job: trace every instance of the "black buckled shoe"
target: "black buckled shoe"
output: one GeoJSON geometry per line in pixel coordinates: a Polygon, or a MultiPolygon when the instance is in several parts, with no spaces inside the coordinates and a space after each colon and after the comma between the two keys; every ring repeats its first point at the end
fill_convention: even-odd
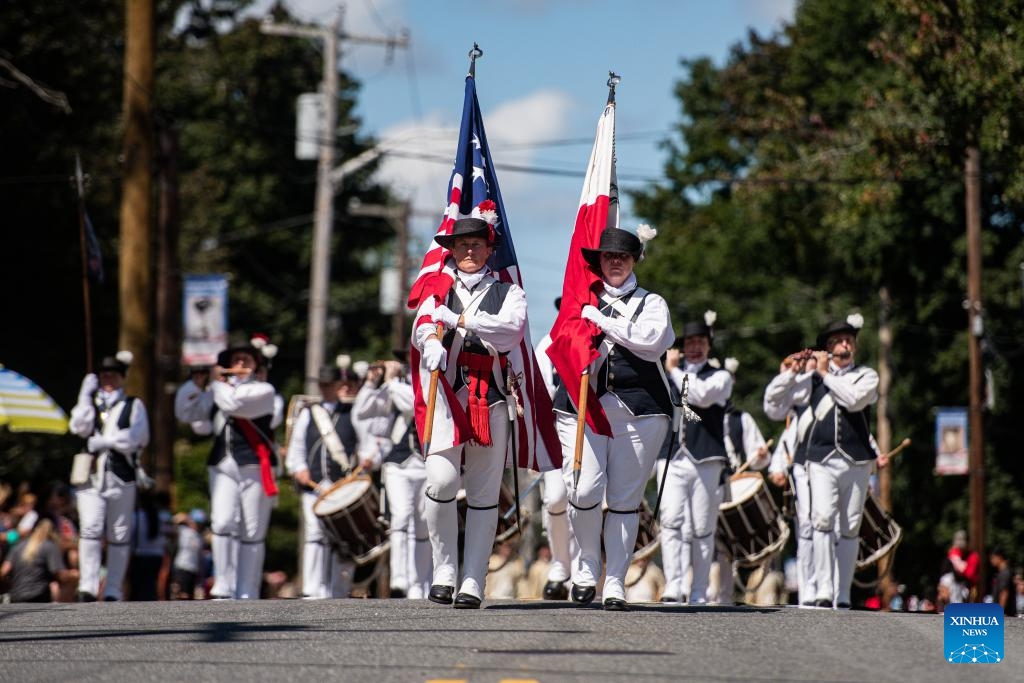
{"type": "Polygon", "coordinates": [[[629,611],[629,604],[623,599],[614,597],[604,598],[604,609],[607,611],[629,611]]]}
{"type": "Polygon", "coordinates": [[[660,603],[673,604],[678,604],[682,602],[678,599],[671,596],[662,596],[659,601],[660,603]]]}
{"type": "Polygon", "coordinates": [[[851,608],[851,604],[847,602],[840,602],[836,604],[836,609],[839,610],[850,610],[851,608]]]}
{"type": "Polygon", "coordinates": [[[548,581],[543,588],[543,598],[546,600],[564,600],[568,599],[568,589],[564,582],[556,581],[548,581]]]}
{"type": "Polygon", "coordinates": [[[833,606],[832,601],[825,599],[817,599],[813,602],[815,607],[820,608],[832,609],[833,606]]]}
{"type": "Polygon", "coordinates": [[[428,596],[429,600],[436,603],[446,605],[452,604],[453,600],[454,586],[438,585],[435,584],[431,586],[428,596]]]}
{"type": "Polygon", "coordinates": [[[455,598],[453,607],[456,609],[479,609],[481,604],[481,599],[473,595],[466,593],[459,593],[455,598]]]}
{"type": "Polygon", "coordinates": [[[596,595],[596,586],[579,586],[574,584],[571,591],[572,600],[578,604],[585,605],[593,601],[596,595]]]}
{"type": "Polygon", "coordinates": [[[403,599],[407,597],[406,591],[398,588],[391,588],[388,596],[392,599],[403,599]]]}
{"type": "Polygon", "coordinates": [[[94,594],[87,592],[79,592],[77,595],[77,602],[84,603],[97,602],[97,598],[94,594]]]}

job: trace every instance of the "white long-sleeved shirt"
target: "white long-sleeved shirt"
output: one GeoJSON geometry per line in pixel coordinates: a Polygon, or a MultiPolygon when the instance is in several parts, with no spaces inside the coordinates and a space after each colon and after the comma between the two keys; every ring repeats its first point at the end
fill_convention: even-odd
{"type": "Polygon", "coordinates": [[[706,365],[706,361],[698,364],[692,364],[684,363],[683,367],[673,368],[668,372],[677,389],[681,394],[684,377],[688,377],[688,390],[687,401],[688,405],[705,408],[715,405],[724,406],[731,396],[734,382],[732,374],[726,371],[716,372],[704,379],[698,378],[697,373],[706,365]]]}
{"type": "Polygon", "coordinates": [[[774,377],[766,387],[763,400],[763,409],[768,418],[775,421],[783,421],[794,407],[806,405],[810,397],[812,371],[798,374],[789,370],[784,370],[774,377]]]}
{"type": "Polygon", "coordinates": [[[660,362],[661,357],[674,343],[675,336],[668,307],[663,297],[649,291],[644,300],[643,307],[634,321],[624,316],[613,318],[605,315],[599,326],[610,341],[628,350],[641,359],[650,362],[660,362]]]}
{"type": "Polygon", "coordinates": [[[554,382],[555,370],[551,361],[545,350],[551,345],[552,341],[550,334],[545,334],[535,348],[535,356],[544,385],[551,399],[553,400],[556,389],[554,382]]]}
{"type": "Polygon", "coordinates": [[[743,455],[737,452],[731,438],[731,432],[728,427],[729,414],[726,415],[725,434],[725,444],[730,463],[734,468],[738,468],[749,456],[751,463],[748,469],[753,470],[764,469],[770,463],[770,454],[766,453],[764,457],[757,457],[757,451],[767,443],[753,417],[748,412],[741,412],[742,440],[743,455]]]}
{"type": "Polygon", "coordinates": [[[175,402],[175,415],[179,421],[191,423],[210,419],[214,404],[227,417],[236,417],[246,419],[254,419],[273,414],[275,392],[273,386],[266,382],[250,379],[233,386],[226,382],[211,382],[209,390],[203,391],[190,380],[186,381],[178,391],[175,402]]]}
{"type": "MultiPolygon", "coordinates": [[[[291,436],[287,448],[285,462],[286,471],[293,476],[300,471],[308,470],[308,452],[306,442],[306,437],[311,418],[309,406],[300,411],[292,426],[291,436]]],[[[323,402],[321,406],[330,414],[336,406],[336,402],[323,402]]],[[[322,471],[327,472],[327,466],[325,462],[322,471]]]]}
{"type": "Polygon", "coordinates": [[[141,400],[137,399],[133,401],[128,426],[123,429],[118,428],[121,412],[124,408],[125,393],[123,389],[111,393],[99,391],[96,397],[108,413],[101,430],[97,431],[95,422],[97,407],[93,402],[79,401],[72,409],[69,421],[69,428],[75,434],[83,438],[87,438],[95,434],[100,434],[112,440],[111,449],[128,454],[138,452],[148,445],[150,438],[150,431],[147,412],[141,400]]]}

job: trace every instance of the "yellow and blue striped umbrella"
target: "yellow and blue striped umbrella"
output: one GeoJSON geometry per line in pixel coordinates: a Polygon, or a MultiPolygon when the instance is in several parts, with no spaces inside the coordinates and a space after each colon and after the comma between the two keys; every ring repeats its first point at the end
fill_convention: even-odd
{"type": "Polygon", "coordinates": [[[68,427],[68,418],[62,409],[36,384],[23,376],[0,365],[0,427],[5,426],[13,432],[38,432],[60,434],[66,434],[68,427]]]}

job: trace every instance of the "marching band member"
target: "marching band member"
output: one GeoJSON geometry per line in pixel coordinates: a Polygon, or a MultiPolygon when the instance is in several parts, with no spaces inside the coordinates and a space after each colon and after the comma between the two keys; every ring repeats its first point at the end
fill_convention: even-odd
{"type": "Polygon", "coordinates": [[[102,358],[98,374],[88,373],[83,380],[77,402],[71,412],[69,426],[73,433],[87,439],[87,451],[93,455],[90,472],[84,481],[73,481],[78,487],[76,497],[80,524],[78,601],[95,602],[99,592],[103,539],[107,542],[107,573],[103,600],[118,601],[123,599],[123,584],[129,560],[136,492],[136,474],[138,453],[148,444],[150,436],[147,412],[141,400],[125,394],[123,383],[133,355],[127,351],[119,351],[115,357],[102,358]]]}
{"type": "Polygon", "coordinates": [[[255,378],[255,371],[264,360],[263,354],[249,342],[238,342],[219,354],[216,365],[211,370],[211,382],[208,390],[201,390],[191,379],[181,386],[176,398],[175,413],[179,421],[190,423],[207,419],[213,422],[214,443],[208,461],[210,482],[212,547],[216,578],[210,595],[215,598],[259,599],[266,534],[272,508],[276,501],[277,489],[274,475],[277,459],[270,427],[274,410],[274,387],[255,378]],[[232,537],[238,535],[238,550],[234,592],[231,588],[232,578],[223,569],[231,566],[232,537]]]}
{"type": "Polygon", "coordinates": [[[859,544],[859,528],[873,465],[878,456],[871,444],[869,421],[870,406],[878,400],[878,376],[875,370],[855,364],[856,336],[864,320],[856,313],[844,321],[831,323],[818,336],[814,370],[804,382],[810,389],[809,409],[804,413],[810,424],[804,441],[810,489],[815,573],[817,584],[816,607],[850,608],[850,592],[859,544]],[[838,531],[838,542],[834,540],[834,531],[838,531]]]}
{"type": "MultiPolygon", "coordinates": [[[[725,471],[730,474],[749,462],[748,470],[764,470],[768,465],[770,460],[766,442],[753,417],[748,413],[737,408],[730,399],[726,406],[724,433],[724,440],[729,464],[725,471]]],[[[708,596],[709,601],[722,605],[734,605],[734,580],[732,571],[734,558],[730,550],[724,550],[719,546],[716,559],[719,567],[718,591],[708,596]]],[[[735,378],[739,362],[734,358],[725,358],[724,368],[735,378]]],[[[731,502],[730,482],[727,477],[722,483],[722,503],[731,502]]]]}
{"type": "Polygon", "coordinates": [[[722,475],[728,459],[724,431],[726,406],[732,393],[733,377],[728,371],[711,366],[708,361],[713,335],[714,311],[707,311],[704,320],[686,323],[681,336],[683,349],[682,366],[669,367],[669,375],[681,393],[685,377],[688,383],[688,403],[701,420],[686,423],[680,434],[679,444],[668,465],[660,515],[660,535],[666,583],[664,597],[683,600],[685,556],[689,557],[692,577],[689,598],[691,604],[706,604],[709,575],[715,546],[715,535],[722,494],[722,475]]]}
{"type": "Polygon", "coordinates": [[[446,292],[424,298],[417,312],[412,341],[420,352],[419,378],[428,378],[433,370],[443,371],[454,395],[448,399],[462,404],[469,422],[470,440],[426,455],[426,514],[433,552],[433,581],[428,597],[431,601],[464,609],[480,608],[488,564],[496,532],[501,480],[508,448],[510,421],[507,399],[503,391],[506,382],[507,354],[523,340],[528,310],[524,291],[515,284],[502,282],[493,277],[487,263],[500,237],[492,225],[493,203],[487,202],[473,210],[475,215],[455,221],[450,234],[435,235],[435,241],[451,252],[443,271],[452,282],[446,292]],[[460,484],[460,467],[467,497],[462,583],[453,601],[457,577],[458,531],[456,499],[460,484]],[[435,333],[438,322],[446,328],[442,338],[435,333]]]}
{"type": "Polygon", "coordinates": [[[557,391],[554,400],[557,432],[562,445],[564,482],[568,492],[570,525],[580,550],[572,571],[572,599],[579,604],[587,604],[595,598],[601,570],[601,535],[607,555],[602,593],[605,610],[627,611],[624,581],[633,552],[639,524],[639,506],[658,451],[669,429],[673,407],[660,359],[675,338],[665,299],[638,286],[633,266],[643,258],[643,244],[657,233],[648,226],[639,226],[638,235],[612,226],[603,229],[597,249],[582,248],[583,257],[593,272],[601,277],[600,307],[584,305],[580,317],[593,323],[605,336],[592,378],[596,378],[596,394],[612,428],[613,438],[596,434],[586,427],[578,488],[574,483],[574,460],[578,418],[564,381],[557,391]],[[602,518],[602,502],[607,501],[607,515],[602,518]]]}
{"type": "Polygon", "coordinates": [[[390,597],[420,599],[426,597],[431,582],[432,558],[425,510],[424,497],[427,475],[414,422],[414,393],[403,364],[392,359],[369,368],[366,381],[356,397],[355,411],[358,419],[368,421],[368,432],[376,435],[375,444],[379,451],[378,459],[382,461],[383,480],[390,519],[390,597]]]}
{"type": "Polygon", "coordinates": [[[808,351],[793,354],[782,361],[778,375],[766,387],[762,407],[769,420],[786,421],[786,427],[773,454],[768,470],[770,482],[781,488],[792,486],[795,510],[797,577],[799,606],[813,607],[817,592],[815,569],[810,487],[806,467],[806,451],[803,447],[799,425],[805,424],[805,437],[807,421],[800,418],[806,412],[810,398],[810,377],[816,364],[808,351]]]}
{"type": "MultiPolygon", "coordinates": [[[[552,557],[549,565],[547,580],[543,589],[542,595],[545,600],[564,600],[568,598],[568,589],[565,583],[570,579],[571,557],[576,554],[574,539],[570,532],[568,517],[568,496],[561,470],[555,469],[542,473],[543,481],[544,527],[548,537],[548,545],[552,557]]],[[[560,383],[560,379],[546,351],[551,342],[550,334],[546,334],[536,346],[535,354],[542,379],[550,397],[554,400],[555,393],[560,383]]],[[[554,301],[556,309],[560,307],[561,296],[554,301]]]]}
{"type": "Polygon", "coordinates": [[[352,394],[357,382],[351,370],[337,366],[323,366],[318,373],[318,385],[322,400],[304,407],[295,419],[287,449],[286,468],[300,491],[304,534],[302,573],[303,598],[312,599],[347,597],[355,567],[352,562],[343,562],[327,541],[322,522],[313,510],[317,497],[354,468],[357,449],[357,436],[353,421],[353,403],[340,401],[342,393],[352,394]]]}

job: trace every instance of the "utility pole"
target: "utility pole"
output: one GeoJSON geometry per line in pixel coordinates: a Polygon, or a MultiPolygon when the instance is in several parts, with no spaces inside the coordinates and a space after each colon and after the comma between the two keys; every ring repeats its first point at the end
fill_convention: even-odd
{"type": "Polygon", "coordinates": [[[980,565],[979,583],[980,593],[984,590],[987,573],[984,559],[985,539],[985,485],[983,403],[984,399],[981,342],[984,332],[981,280],[982,267],[981,252],[981,170],[980,149],[972,144],[966,149],[965,170],[965,201],[967,233],[967,299],[964,303],[968,318],[969,370],[969,469],[970,545],[983,559],[980,565]]]}
{"type": "MultiPolygon", "coordinates": [[[[892,333],[889,318],[891,299],[887,287],[882,286],[879,291],[879,324],[878,328],[879,348],[878,371],[879,380],[878,391],[876,435],[879,453],[888,453],[892,447],[892,434],[888,408],[891,383],[891,367],[892,333]]],[[[878,470],[879,504],[884,511],[891,512],[891,501],[892,461],[889,466],[878,470]]],[[[879,560],[878,573],[880,580],[881,595],[886,595],[886,589],[890,581],[890,572],[892,564],[892,553],[879,560]]]]}
{"type": "Polygon", "coordinates": [[[126,32],[123,92],[124,123],[122,196],[120,215],[120,297],[121,323],[118,348],[130,350],[135,357],[126,380],[128,393],[142,397],[147,402],[151,400],[151,379],[153,338],[151,312],[153,294],[151,248],[152,188],[152,166],[154,154],[152,99],[154,88],[154,0],[133,0],[126,3],[126,32]]]}
{"type": "MultiPolygon", "coordinates": [[[[383,218],[389,221],[396,234],[395,262],[399,275],[398,290],[401,296],[407,292],[409,284],[408,279],[409,260],[408,255],[408,223],[411,213],[411,205],[409,201],[404,201],[392,206],[374,205],[366,205],[352,200],[348,207],[348,212],[354,216],[369,216],[383,218]]],[[[392,314],[391,349],[397,349],[406,347],[405,307],[400,303],[392,314]]]]}
{"type": "Polygon", "coordinates": [[[324,131],[319,141],[320,148],[318,164],[313,241],[312,247],[305,377],[306,394],[318,393],[316,378],[325,356],[325,333],[329,291],[331,240],[333,225],[333,200],[335,192],[340,188],[340,182],[332,182],[337,124],[338,76],[340,61],[339,44],[343,41],[364,44],[379,44],[390,48],[407,46],[409,40],[404,35],[400,38],[385,38],[344,33],[342,29],[342,10],[327,27],[318,27],[276,23],[268,19],[261,25],[261,32],[270,35],[308,38],[321,41],[323,46],[324,131]]]}

